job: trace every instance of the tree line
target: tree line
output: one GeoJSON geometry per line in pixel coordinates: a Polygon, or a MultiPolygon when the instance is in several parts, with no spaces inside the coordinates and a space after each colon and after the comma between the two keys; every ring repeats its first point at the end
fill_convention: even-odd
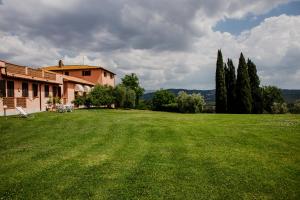
{"type": "Polygon", "coordinates": [[[274,86],[268,86],[260,87],[260,79],[257,73],[257,68],[253,61],[248,58],[247,63],[244,56],[242,52],[239,58],[239,62],[237,70],[237,75],[232,59],[227,58],[227,63],[224,62],[221,50],[218,50],[216,66],[216,74],[215,78],[216,84],[216,100],[215,104],[216,108],[216,113],[223,113],[260,114],[265,112],[272,113],[283,113],[287,112],[287,106],[284,102],[280,89],[274,86]]]}

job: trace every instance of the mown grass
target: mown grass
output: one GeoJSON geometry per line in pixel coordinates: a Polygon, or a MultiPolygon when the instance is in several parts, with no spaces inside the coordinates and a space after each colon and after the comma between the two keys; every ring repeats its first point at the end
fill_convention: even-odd
{"type": "Polygon", "coordinates": [[[100,110],[79,110],[72,113],[39,113],[28,119],[10,117],[6,120],[1,116],[0,121],[0,199],[159,199],[300,199],[300,115],[226,115],[204,114],[180,114],[145,111],[100,110]]]}

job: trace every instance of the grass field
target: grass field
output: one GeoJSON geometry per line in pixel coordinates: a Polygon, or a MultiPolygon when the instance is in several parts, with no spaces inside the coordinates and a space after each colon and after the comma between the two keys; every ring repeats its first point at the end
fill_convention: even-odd
{"type": "Polygon", "coordinates": [[[24,119],[14,117],[0,118],[0,199],[139,199],[300,199],[300,115],[226,115],[204,114],[179,114],[144,111],[98,110],[79,110],[71,113],[60,114],[56,113],[43,113],[35,114],[34,118],[24,119]]]}

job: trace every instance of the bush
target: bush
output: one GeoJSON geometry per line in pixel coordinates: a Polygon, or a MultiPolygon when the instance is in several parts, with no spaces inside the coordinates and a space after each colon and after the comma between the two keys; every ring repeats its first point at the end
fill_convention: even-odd
{"type": "Polygon", "coordinates": [[[175,95],[172,93],[170,91],[161,89],[155,92],[152,101],[152,106],[153,110],[158,110],[158,111],[163,109],[163,105],[165,105],[170,104],[175,102],[175,95]]]}
{"type": "Polygon", "coordinates": [[[111,106],[114,102],[113,92],[113,88],[111,86],[103,85],[105,86],[100,85],[96,85],[91,91],[88,95],[89,98],[92,104],[92,105],[97,106],[111,106]]]}
{"type": "Polygon", "coordinates": [[[171,112],[179,112],[178,105],[177,103],[169,103],[171,104],[166,104],[162,105],[162,111],[171,112]]]}
{"type": "Polygon", "coordinates": [[[133,108],[135,107],[136,95],[135,91],[129,88],[130,87],[126,87],[122,84],[120,84],[114,89],[113,96],[114,94],[115,103],[116,107],[123,108],[133,108]]]}
{"type": "Polygon", "coordinates": [[[203,107],[205,104],[204,97],[199,94],[195,94],[189,95],[185,92],[181,91],[183,92],[179,92],[177,99],[178,106],[179,112],[186,113],[195,113],[202,112],[203,108],[203,107]]]}
{"type": "Polygon", "coordinates": [[[152,107],[151,100],[139,100],[139,104],[137,106],[136,104],[136,109],[143,110],[151,110],[152,107]]]}
{"type": "Polygon", "coordinates": [[[300,100],[296,100],[294,103],[290,104],[289,109],[291,113],[296,114],[300,114],[300,100]]]}
{"type": "Polygon", "coordinates": [[[278,103],[284,103],[284,102],[281,91],[280,89],[274,86],[267,86],[263,87],[263,104],[264,110],[268,112],[269,113],[273,113],[272,108],[272,107],[275,102],[278,103]]]}
{"type": "Polygon", "coordinates": [[[285,103],[278,103],[274,102],[272,107],[271,107],[273,115],[274,114],[284,114],[288,112],[287,104],[285,103]]]}

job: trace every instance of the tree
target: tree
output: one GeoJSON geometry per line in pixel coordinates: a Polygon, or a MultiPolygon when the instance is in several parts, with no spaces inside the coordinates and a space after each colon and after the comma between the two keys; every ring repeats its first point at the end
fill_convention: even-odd
{"type": "Polygon", "coordinates": [[[116,86],[113,93],[115,101],[115,103],[116,107],[125,108],[134,108],[135,106],[135,102],[136,96],[135,91],[134,91],[131,89],[126,87],[122,84],[120,84],[116,86]]]}
{"type": "Polygon", "coordinates": [[[138,105],[139,99],[143,94],[144,92],[144,88],[141,87],[139,83],[139,80],[136,74],[134,73],[130,73],[132,74],[127,75],[126,74],[124,78],[122,78],[122,84],[126,87],[131,89],[134,90],[136,95],[135,104],[138,105]]]}
{"type": "Polygon", "coordinates": [[[235,68],[231,59],[228,59],[227,63],[226,74],[226,81],[227,99],[227,109],[229,113],[235,113],[236,101],[236,77],[235,68]]]}
{"type": "Polygon", "coordinates": [[[282,94],[280,89],[274,86],[264,86],[262,90],[263,92],[263,106],[264,110],[270,113],[272,113],[272,107],[274,104],[275,103],[284,103],[284,98],[283,100],[282,94]]]}
{"type": "Polygon", "coordinates": [[[225,74],[223,60],[222,54],[221,50],[218,50],[218,54],[216,66],[216,80],[215,78],[216,84],[216,112],[219,113],[225,113],[227,110],[227,96],[225,78],[225,74]]]}
{"type": "Polygon", "coordinates": [[[251,90],[250,81],[248,73],[247,65],[244,57],[242,53],[241,52],[239,60],[239,64],[237,72],[237,79],[236,86],[237,90],[236,92],[237,98],[236,102],[237,106],[236,109],[237,113],[243,113],[248,114],[246,113],[251,113],[252,109],[252,99],[251,90]]]}
{"type": "Polygon", "coordinates": [[[179,93],[177,99],[178,108],[180,112],[185,113],[195,113],[202,112],[203,108],[203,107],[205,104],[204,97],[199,94],[195,94],[188,95],[186,92],[182,91],[180,92],[179,93]]]}
{"type": "Polygon", "coordinates": [[[153,110],[161,110],[163,109],[163,105],[170,104],[175,102],[175,95],[169,91],[167,90],[159,89],[161,90],[156,91],[153,96],[152,101],[153,110]]]}
{"type": "Polygon", "coordinates": [[[260,87],[260,82],[258,74],[257,76],[257,71],[256,66],[249,58],[247,64],[251,90],[252,102],[252,113],[261,114],[263,111],[263,102],[262,91],[260,87]]]}
{"type": "Polygon", "coordinates": [[[91,91],[88,95],[89,99],[90,97],[91,103],[95,106],[109,106],[113,104],[114,102],[113,92],[113,88],[111,86],[103,85],[105,86],[100,85],[96,85],[91,91]]]}

